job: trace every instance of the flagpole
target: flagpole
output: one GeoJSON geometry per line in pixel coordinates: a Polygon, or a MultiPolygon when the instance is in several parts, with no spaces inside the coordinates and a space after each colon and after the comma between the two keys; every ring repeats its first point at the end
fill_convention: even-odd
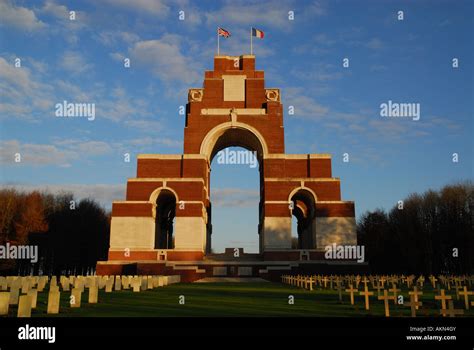
{"type": "Polygon", "coordinates": [[[217,29],[217,53],[218,57],[220,55],[220,51],[219,38],[219,29],[217,29]]]}
{"type": "Polygon", "coordinates": [[[251,47],[251,51],[250,55],[253,55],[253,50],[252,35],[252,28],[251,26],[250,33],[250,39],[251,47]]]}

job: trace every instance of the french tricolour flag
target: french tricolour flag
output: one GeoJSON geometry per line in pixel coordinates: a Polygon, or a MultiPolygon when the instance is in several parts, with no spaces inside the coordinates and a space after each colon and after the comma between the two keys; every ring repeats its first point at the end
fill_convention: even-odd
{"type": "Polygon", "coordinates": [[[252,28],[252,36],[263,39],[264,37],[264,32],[255,28],[252,28]]]}

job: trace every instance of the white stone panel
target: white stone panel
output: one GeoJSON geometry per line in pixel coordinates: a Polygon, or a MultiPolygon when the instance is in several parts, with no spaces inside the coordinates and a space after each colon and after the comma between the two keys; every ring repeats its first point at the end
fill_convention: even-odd
{"type": "Polygon", "coordinates": [[[264,220],[264,235],[263,240],[264,246],[264,250],[270,250],[291,249],[291,217],[266,217],[264,220]]]}
{"type": "Polygon", "coordinates": [[[242,75],[223,75],[222,77],[224,81],[224,101],[245,101],[245,82],[246,76],[242,75]]]}
{"type": "Polygon", "coordinates": [[[316,219],[316,232],[317,248],[323,248],[334,243],[341,245],[357,245],[356,224],[355,217],[321,217],[316,219]]]}
{"type": "Polygon", "coordinates": [[[205,251],[206,243],[206,231],[205,222],[204,218],[200,217],[176,217],[175,226],[175,250],[182,250],[205,251]]]}
{"type": "Polygon", "coordinates": [[[149,217],[112,217],[111,224],[110,246],[111,250],[128,248],[131,249],[144,249],[142,250],[154,249],[155,231],[155,222],[153,218],[149,217]]]}

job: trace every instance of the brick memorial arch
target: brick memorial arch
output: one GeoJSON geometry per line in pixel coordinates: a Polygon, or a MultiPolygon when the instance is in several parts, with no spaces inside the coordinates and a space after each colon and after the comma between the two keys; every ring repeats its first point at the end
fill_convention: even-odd
{"type": "MultiPolygon", "coordinates": [[[[185,280],[193,280],[208,276],[255,276],[270,277],[293,270],[327,270],[331,262],[324,260],[324,247],[335,243],[339,245],[356,245],[354,202],[341,201],[340,180],[332,176],[331,156],[327,154],[285,154],[283,112],[279,89],[265,87],[263,71],[255,70],[255,56],[245,55],[238,57],[214,56],[214,70],[205,72],[203,87],[189,89],[184,132],[184,154],[175,155],[141,154],[137,157],[137,176],[127,180],[126,200],[113,202],[108,261],[97,263],[97,274],[140,273],[182,274],[185,280]],[[221,150],[235,145],[257,153],[260,172],[260,193],[258,233],[260,254],[246,254],[241,249],[238,257],[224,253],[222,259],[209,254],[212,235],[210,189],[210,168],[213,157],[221,150]],[[298,222],[298,249],[292,249],[292,215],[298,222]]],[[[346,266],[352,266],[350,261],[346,261],[346,266]]]]}

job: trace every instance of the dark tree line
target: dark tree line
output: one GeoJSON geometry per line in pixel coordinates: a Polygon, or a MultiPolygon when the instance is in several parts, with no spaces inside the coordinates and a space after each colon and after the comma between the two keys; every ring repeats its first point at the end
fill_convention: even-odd
{"type": "Polygon", "coordinates": [[[66,193],[55,195],[48,193],[33,192],[29,193],[18,192],[14,189],[2,189],[0,193],[0,245],[6,246],[7,241],[11,245],[38,245],[39,261],[33,265],[29,260],[8,260],[0,259],[0,274],[16,274],[23,275],[32,273],[37,274],[85,274],[93,272],[97,261],[106,260],[109,243],[110,225],[110,215],[96,202],[90,199],[84,199],[79,202],[75,201],[72,194],[66,193]]]}
{"type": "Polygon", "coordinates": [[[422,194],[412,194],[403,201],[403,210],[397,204],[388,212],[379,209],[372,212],[367,212],[360,218],[357,229],[358,239],[359,244],[365,245],[366,257],[373,273],[435,274],[443,273],[456,274],[474,273],[474,186],[472,181],[462,183],[446,186],[438,191],[429,190],[422,194]]]}

